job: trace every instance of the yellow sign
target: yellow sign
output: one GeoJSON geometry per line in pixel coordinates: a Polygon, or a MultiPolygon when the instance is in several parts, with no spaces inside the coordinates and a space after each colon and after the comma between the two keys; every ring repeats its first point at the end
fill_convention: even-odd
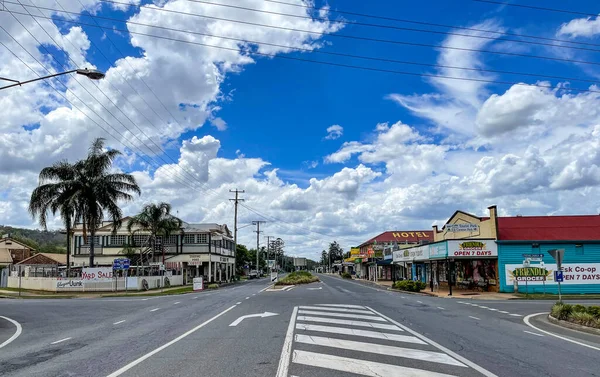
{"type": "Polygon", "coordinates": [[[351,256],[355,256],[360,255],[360,248],[351,248],[350,253],[351,256]]]}

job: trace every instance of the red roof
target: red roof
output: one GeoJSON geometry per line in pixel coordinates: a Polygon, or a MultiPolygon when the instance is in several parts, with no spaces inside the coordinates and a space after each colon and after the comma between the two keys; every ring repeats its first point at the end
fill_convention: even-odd
{"type": "Polygon", "coordinates": [[[600,240],[600,215],[583,215],[579,216],[538,216],[498,217],[498,240],[529,240],[533,241],[556,240],[569,240],[573,241],[582,240],[600,240]]]}
{"type": "Polygon", "coordinates": [[[404,230],[400,230],[398,231],[387,231],[361,244],[359,247],[367,245],[377,241],[377,243],[387,243],[395,241],[399,243],[416,243],[420,241],[426,241],[433,242],[433,231],[430,230],[426,231],[416,231],[412,230],[408,231],[404,230]]]}

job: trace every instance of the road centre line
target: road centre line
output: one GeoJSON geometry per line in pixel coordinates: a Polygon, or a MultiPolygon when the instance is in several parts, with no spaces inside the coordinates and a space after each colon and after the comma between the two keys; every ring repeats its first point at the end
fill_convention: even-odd
{"type": "Polygon", "coordinates": [[[543,330],[535,326],[530,323],[530,319],[533,317],[541,315],[547,315],[550,313],[544,312],[540,313],[538,313],[527,315],[527,316],[523,318],[524,323],[530,327],[538,331],[563,340],[576,344],[589,348],[599,351],[600,351],[600,347],[596,347],[589,345],[585,343],[579,342],[566,337],[561,336],[548,331],[543,330]]]}
{"type": "Polygon", "coordinates": [[[523,316],[520,314],[516,314],[512,313],[514,314],[509,314],[510,316],[521,317],[523,316]]]}
{"type": "Polygon", "coordinates": [[[247,297],[245,299],[247,300],[251,297],[247,297]]]}
{"type": "Polygon", "coordinates": [[[489,308],[490,311],[499,311],[499,309],[493,308],[489,308]]]}
{"type": "Polygon", "coordinates": [[[73,338],[69,337],[67,338],[66,338],[50,343],[52,345],[57,344],[71,339],[73,338]]]}
{"type": "Polygon", "coordinates": [[[499,313],[507,314],[510,312],[506,311],[499,311],[499,313]]]}
{"type": "Polygon", "coordinates": [[[174,344],[192,334],[201,328],[233,309],[238,305],[233,305],[204,322],[169,342],[148,353],[128,364],[116,371],[106,377],[116,377],[120,375],[154,355],[166,348],[174,344]]]}
{"type": "Polygon", "coordinates": [[[114,325],[117,325],[126,321],[127,320],[123,320],[119,321],[116,322],[112,324],[114,325]]]}
{"type": "Polygon", "coordinates": [[[22,331],[22,327],[19,322],[16,321],[10,318],[4,316],[0,316],[0,318],[2,318],[10,322],[15,325],[17,329],[15,333],[8,339],[0,345],[0,349],[7,345],[16,339],[21,335],[22,331]]]}
{"type": "Polygon", "coordinates": [[[417,300],[417,303],[421,303],[422,304],[424,302],[420,301],[417,300]]]}
{"type": "Polygon", "coordinates": [[[373,353],[383,355],[387,355],[445,364],[463,367],[467,366],[442,352],[427,351],[372,343],[359,342],[341,339],[312,336],[297,334],[294,340],[299,343],[351,350],[368,353],[373,353]]]}
{"type": "Polygon", "coordinates": [[[369,310],[401,328],[442,351],[467,365],[481,373],[487,377],[498,377],[498,376],[462,356],[456,353],[434,341],[423,335],[403,325],[389,317],[367,306],[369,310]]]}
{"type": "Polygon", "coordinates": [[[438,306],[437,308],[441,310],[445,310],[445,308],[441,307],[438,306]]]}
{"type": "Polygon", "coordinates": [[[180,304],[179,300],[178,302],[174,302],[174,305],[180,304]]]}
{"type": "Polygon", "coordinates": [[[153,312],[158,310],[161,308],[153,308],[155,309],[151,309],[150,312],[153,312]]]}
{"type": "Polygon", "coordinates": [[[242,303],[240,302],[236,302],[236,305],[240,305],[242,303]]]}
{"type": "Polygon", "coordinates": [[[538,336],[543,337],[544,335],[532,332],[525,330],[524,331],[524,332],[530,334],[538,336]]]}
{"type": "Polygon", "coordinates": [[[473,316],[470,316],[468,317],[476,320],[480,320],[481,319],[473,316]]]}
{"type": "Polygon", "coordinates": [[[276,377],[288,377],[288,372],[292,347],[293,335],[295,327],[296,318],[298,310],[298,307],[294,307],[293,312],[291,316],[284,343],[280,357],[278,368],[277,372],[276,377]]]}

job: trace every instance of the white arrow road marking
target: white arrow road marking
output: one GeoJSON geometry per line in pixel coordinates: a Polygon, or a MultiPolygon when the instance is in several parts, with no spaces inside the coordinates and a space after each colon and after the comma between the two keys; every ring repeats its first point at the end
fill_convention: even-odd
{"type": "Polygon", "coordinates": [[[71,337],[67,337],[69,338],[65,338],[51,343],[52,345],[60,343],[71,339],[71,337]]]}
{"type": "Polygon", "coordinates": [[[307,290],[321,290],[322,288],[323,287],[320,287],[316,288],[307,288],[307,290]]]}
{"type": "Polygon", "coordinates": [[[2,318],[12,323],[16,326],[17,329],[15,333],[7,340],[1,344],[0,343],[0,348],[2,348],[10,343],[20,336],[22,332],[22,328],[20,324],[16,321],[4,316],[0,316],[0,318],[2,318]]]}
{"type": "Polygon", "coordinates": [[[258,317],[262,318],[274,316],[278,315],[278,313],[266,312],[262,313],[253,314],[242,316],[237,319],[229,325],[231,327],[235,327],[245,319],[248,318],[258,317]]]}

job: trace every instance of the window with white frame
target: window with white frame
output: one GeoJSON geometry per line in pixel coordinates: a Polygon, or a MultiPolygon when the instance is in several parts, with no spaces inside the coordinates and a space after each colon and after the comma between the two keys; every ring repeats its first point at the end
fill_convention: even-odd
{"type": "Polygon", "coordinates": [[[166,239],[165,244],[168,245],[176,245],[177,243],[177,235],[171,235],[166,239]]]}
{"type": "Polygon", "coordinates": [[[148,235],[144,235],[136,234],[132,236],[132,239],[135,246],[143,246],[147,244],[147,241],[149,237],[148,235]]]}
{"type": "Polygon", "coordinates": [[[199,234],[198,237],[198,243],[208,243],[208,235],[206,234],[199,234]]]}
{"type": "Polygon", "coordinates": [[[110,238],[110,245],[119,246],[125,245],[127,236],[125,235],[111,235],[110,238]]]}
{"type": "Polygon", "coordinates": [[[186,244],[194,244],[195,242],[195,235],[193,234],[185,234],[184,236],[183,243],[186,244]]]}
{"type": "MultiPolygon", "coordinates": [[[[100,236],[94,236],[94,245],[99,245],[101,244],[100,240],[100,236]]],[[[92,236],[88,236],[87,239],[87,243],[85,242],[85,238],[83,242],[86,245],[90,245],[92,236]]]]}

